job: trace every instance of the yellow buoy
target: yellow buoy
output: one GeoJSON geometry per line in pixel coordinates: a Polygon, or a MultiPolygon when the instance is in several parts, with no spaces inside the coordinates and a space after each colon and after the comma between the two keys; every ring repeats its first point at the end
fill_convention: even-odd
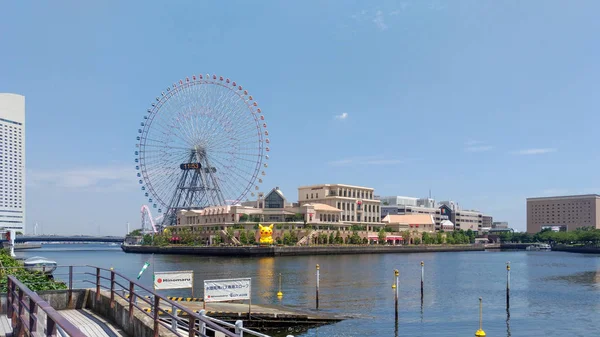
{"type": "Polygon", "coordinates": [[[478,337],[485,337],[486,335],[486,333],[482,330],[480,329],[476,331],[475,336],[478,337]]]}

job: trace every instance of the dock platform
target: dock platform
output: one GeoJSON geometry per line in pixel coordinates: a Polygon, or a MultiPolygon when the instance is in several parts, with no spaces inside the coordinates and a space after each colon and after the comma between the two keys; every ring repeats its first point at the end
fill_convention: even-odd
{"type": "MultiPolygon", "coordinates": [[[[233,322],[240,319],[244,319],[244,324],[256,328],[278,328],[286,326],[315,326],[335,323],[350,318],[347,316],[320,311],[310,310],[305,310],[277,305],[252,304],[250,309],[248,304],[238,303],[207,303],[204,309],[204,302],[198,301],[184,301],[176,303],[198,313],[205,309],[207,315],[224,321],[233,322]]],[[[161,309],[168,313],[172,313],[172,308],[161,304],[161,309]]],[[[150,312],[150,308],[147,307],[143,310],[150,312]]],[[[184,317],[179,311],[178,316],[184,317]]]]}

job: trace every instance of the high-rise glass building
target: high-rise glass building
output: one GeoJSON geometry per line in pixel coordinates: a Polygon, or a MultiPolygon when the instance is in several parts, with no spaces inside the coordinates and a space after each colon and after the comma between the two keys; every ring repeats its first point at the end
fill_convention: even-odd
{"type": "Polygon", "coordinates": [[[0,228],[11,229],[25,233],[25,214],[26,209],[25,200],[25,97],[17,94],[4,93],[0,93],[0,228]]]}

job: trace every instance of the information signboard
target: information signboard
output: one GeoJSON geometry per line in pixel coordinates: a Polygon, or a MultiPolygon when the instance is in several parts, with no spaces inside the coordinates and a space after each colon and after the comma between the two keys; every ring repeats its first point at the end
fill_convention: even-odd
{"type": "Polygon", "coordinates": [[[154,289],[158,290],[169,289],[174,289],[193,288],[193,271],[166,271],[162,272],[154,272],[154,289]]]}
{"type": "Polygon", "coordinates": [[[249,300],[251,295],[251,278],[240,278],[236,279],[206,280],[204,282],[204,302],[215,302],[239,300],[249,300]]]}

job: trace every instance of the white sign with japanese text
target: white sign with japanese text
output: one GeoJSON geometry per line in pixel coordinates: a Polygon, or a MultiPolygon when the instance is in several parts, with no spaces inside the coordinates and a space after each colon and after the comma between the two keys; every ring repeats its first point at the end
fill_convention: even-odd
{"type": "Polygon", "coordinates": [[[241,278],[237,279],[206,280],[204,280],[204,302],[215,302],[239,300],[246,300],[250,299],[251,291],[251,278],[241,278]]]}
{"type": "Polygon", "coordinates": [[[172,289],[193,288],[193,271],[169,271],[165,272],[154,272],[154,289],[158,290],[167,289],[172,289]]]}

